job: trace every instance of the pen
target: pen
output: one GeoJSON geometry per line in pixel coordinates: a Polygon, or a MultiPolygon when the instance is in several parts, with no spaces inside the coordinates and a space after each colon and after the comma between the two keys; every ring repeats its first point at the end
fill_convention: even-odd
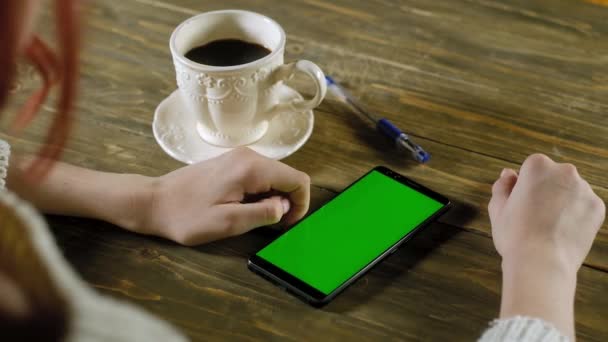
{"type": "Polygon", "coordinates": [[[348,91],[342,87],[334,80],[330,77],[326,75],[326,81],[328,86],[328,90],[342,101],[349,105],[354,109],[372,122],[382,134],[393,140],[399,149],[409,152],[413,158],[415,160],[421,163],[426,163],[430,158],[430,154],[428,153],[421,147],[412,141],[407,134],[403,132],[388,120],[384,118],[378,118],[363,108],[363,107],[348,91]]]}

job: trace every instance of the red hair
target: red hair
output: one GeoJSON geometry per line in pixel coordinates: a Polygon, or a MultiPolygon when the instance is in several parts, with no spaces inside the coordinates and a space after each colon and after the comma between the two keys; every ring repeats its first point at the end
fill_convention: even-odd
{"type": "Polygon", "coordinates": [[[55,6],[58,48],[57,55],[50,49],[37,36],[27,37],[25,51],[19,51],[20,38],[24,31],[23,23],[32,18],[26,18],[25,2],[21,0],[2,0],[0,7],[0,40],[4,45],[4,52],[0,53],[0,107],[5,105],[14,80],[17,61],[20,53],[24,53],[26,58],[37,68],[42,77],[43,86],[28,99],[18,114],[13,124],[13,129],[20,132],[35,116],[54,85],[59,85],[56,114],[51,124],[45,143],[41,149],[38,156],[27,169],[26,175],[33,180],[39,180],[49,171],[54,161],[60,157],[72,127],[74,104],[76,96],[78,76],[79,26],[78,17],[78,4],[76,0],[55,0],[55,6]]]}

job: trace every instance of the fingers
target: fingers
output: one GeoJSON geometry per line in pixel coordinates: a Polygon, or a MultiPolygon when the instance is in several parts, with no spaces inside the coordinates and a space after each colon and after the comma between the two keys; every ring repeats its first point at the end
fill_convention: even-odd
{"type": "Polygon", "coordinates": [[[284,197],[278,196],[274,196],[258,202],[244,204],[240,203],[235,203],[223,204],[215,206],[212,211],[202,222],[187,229],[180,229],[173,231],[169,238],[183,245],[190,246],[194,246],[226,238],[243,234],[255,228],[278,223],[281,219],[290,209],[290,201],[284,197]]]}
{"type": "Polygon", "coordinates": [[[277,223],[282,219],[284,215],[290,211],[291,205],[289,199],[279,196],[274,196],[258,202],[244,204],[240,203],[223,204],[218,207],[218,214],[224,219],[219,221],[223,223],[228,236],[233,236],[242,234],[252,229],[277,223]]]}
{"type": "Polygon", "coordinates": [[[523,162],[520,172],[520,178],[524,184],[525,183],[540,181],[544,179],[547,179],[559,185],[560,188],[569,189],[576,192],[578,188],[582,187],[591,189],[587,183],[580,175],[576,166],[570,163],[558,163],[547,156],[543,154],[532,154],[523,162]]]}
{"type": "Polygon", "coordinates": [[[247,193],[262,193],[271,190],[275,190],[285,194],[289,197],[291,209],[285,220],[285,224],[292,224],[304,216],[308,210],[310,199],[310,177],[306,174],[280,162],[263,157],[249,149],[242,149],[237,152],[245,155],[245,158],[250,158],[249,166],[245,172],[243,181],[247,193]]]}
{"type": "Polygon", "coordinates": [[[288,194],[289,197],[291,210],[289,211],[285,220],[286,224],[292,224],[303,217],[308,211],[310,200],[310,177],[306,174],[279,162],[275,162],[276,164],[269,173],[265,173],[269,176],[268,180],[272,189],[288,194]]]}
{"type": "Polygon", "coordinates": [[[547,156],[539,153],[535,153],[527,157],[525,161],[522,164],[519,174],[525,178],[531,176],[535,176],[543,173],[547,170],[555,166],[557,164],[547,156]]]}
{"type": "Polygon", "coordinates": [[[503,169],[498,180],[493,184],[492,189],[492,197],[488,205],[489,214],[491,219],[492,219],[498,215],[504,206],[510,195],[517,181],[518,177],[517,173],[511,169],[503,169]]]}

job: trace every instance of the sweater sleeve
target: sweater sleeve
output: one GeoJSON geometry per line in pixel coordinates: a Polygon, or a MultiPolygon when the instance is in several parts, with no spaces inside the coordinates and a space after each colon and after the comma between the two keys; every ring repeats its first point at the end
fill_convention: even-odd
{"type": "Polygon", "coordinates": [[[570,340],[563,335],[551,324],[541,319],[535,318],[517,316],[512,318],[500,320],[496,320],[491,323],[489,328],[477,342],[567,342],[570,340]]]}
{"type": "Polygon", "coordinates": [[[3,191],[5,189],[8,166],[10,154],[10,146],[4,140],[0,139],[0,191],[3,191]]]}

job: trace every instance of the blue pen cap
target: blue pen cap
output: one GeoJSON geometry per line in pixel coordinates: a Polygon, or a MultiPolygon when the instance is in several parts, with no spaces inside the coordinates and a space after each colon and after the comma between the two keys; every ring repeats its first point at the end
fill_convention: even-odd
{"type": "Polygon", "coordinates": [[[423,150],[419,147],[415,150],[417,151],[413,153],[415,158],[421,163],[425,163],[429,161],[431,156],[430,155],[429,153],[423,150]]]}

